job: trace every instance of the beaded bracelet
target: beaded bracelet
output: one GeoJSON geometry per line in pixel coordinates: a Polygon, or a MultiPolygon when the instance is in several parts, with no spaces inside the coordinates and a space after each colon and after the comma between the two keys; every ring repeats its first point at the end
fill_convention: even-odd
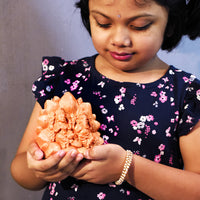
{"type": "Polygon", "coordinates": [[[115,183],[117,185],[121,185],[124,181],[129,169],[132,162],[132,156],[133,158],[132,153],[130,150],[127,150],[126,153],[126,157],[124,166],[120,177],[115,183]]]}

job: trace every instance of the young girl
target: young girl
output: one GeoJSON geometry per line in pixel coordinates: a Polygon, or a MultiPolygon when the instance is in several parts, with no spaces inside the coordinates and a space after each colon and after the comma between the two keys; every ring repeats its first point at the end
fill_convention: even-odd
{"type": "Polygon", "coordinates": [[[169,51],[176,47],[183,35],[187,35],[192,39],[196,39],[200,34],[200,0],[194,0],[93,0],[81,0],[76,4],[81,10],[83,22],[90,34],[98,54],[93,56],[73,61],[66,61],[58,57],[45,57],[42,62],[43,68],[43,75],[33,84],[33,89],[37,102],[34,109],[18,150],[11,166],[11,171],[14,178],[21,186],[33,190],[38,190],[47,186],[44,194],[43,199],[87,200],[104,199],[113,200],[130,199],[141,200],[150,199],[171,200],[176,199],[189,200],[200,199],[200,121],[200,82],[192,75],[165,63],[157,57],[157,53],[160,48],[169,51]],[[106,144],[94,148],[82,155],[74,149],[68,152],[62,150],[43,160],[43,153],[34,142],[37,118],[46,100],[56,96],[61,97],[66,91],[70,91],[76,98],[82,97],[84,102],[90,102],[98,120],[101,124],[100,132],[106,144]]]}

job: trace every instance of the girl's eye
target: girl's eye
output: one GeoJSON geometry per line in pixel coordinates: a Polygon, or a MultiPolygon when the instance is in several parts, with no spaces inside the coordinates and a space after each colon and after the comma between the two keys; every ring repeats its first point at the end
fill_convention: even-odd
{"type": "Polygon", "coordinates": [[[104,23],[98,23],[100,22],[96,21],[98,26],[102,28],[108,28],[112,25],[108,23],[102,24],[104,23]]]}
{"type": "Polygon", "coordinates": [[[137,26],[131,25],[131,28],[135,30],[140,31],[147,30],[152,24],[153,23],[148,23],[150,24],[146,24],[145,26],[137,26]]]}

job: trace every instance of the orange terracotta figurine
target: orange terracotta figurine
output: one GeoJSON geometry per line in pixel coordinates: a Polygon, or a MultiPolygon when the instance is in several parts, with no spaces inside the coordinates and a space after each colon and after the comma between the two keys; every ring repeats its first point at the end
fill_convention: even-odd
{"type": "Polygon", "coordinates": [[[92,113],[92,108],[90,103],[83,102],[82,98],[75,99],[75,97],[69,92],[67,92],[60,98],[56,96],[51,100],[47,100],[45,103],[44,108],[41,112],[38,118],[38,125],[36,131],[37,133],[36,142],[44,153],[46,158],[53,154],[61,149],[63,149],[67,151],[72,148],[76,148],[80,153],[84,153],[85,150],[97,145],[100,145],[104,143],[103,139],[100,137],[100,133],[98,131],[100,124],[96,119],[96,115],[92,113]]]}

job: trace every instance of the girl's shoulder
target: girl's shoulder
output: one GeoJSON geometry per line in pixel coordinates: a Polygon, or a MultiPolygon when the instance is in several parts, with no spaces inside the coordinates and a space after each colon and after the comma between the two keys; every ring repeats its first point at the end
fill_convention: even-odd
{"type": "Polygon", "coordinates": [[[178,84],[182,84],[186,86],[195,85],[198,87],[200,87],[200,81],[196,76],[191,73],[185,71],[179,68],[175,67],[172,65],[171,65],[168,71],[169,76],[173,79],[174,79],[174,83],[175,82],[178,84]]]}
{"type": "Polygon", "coordinates": [[[192,128],[193,127],[195,126],[200,119],[200,80],[195,77],[194,75],[183,70],[177,68],[171,65],[168,71],[168,77],[170,77],[171,81],[169,81],[171,85],[171,89],[173,94],[173,98],[176,99],[175,104],[172,106],[179,105],[179,125],[177,128],[177,134],[178,132],[180,137],[181,136],[188,134],[192,128]]]}
{"type": "Polygon", "coordinates": [[[59,75],[59,72],[65,70],[66,70],[71,67],[72,67],[73,70],[76,66],[80,70],[82,69],[79,67],[85,67],[89,66],[94,65],[96,55],[95,55],[88,57],[84,57],[80,59],[66,60],[61,57],[53,56],[50,57],[46,56],[42,58],[42,75],[44,76],[49,74],[50,75],[54,74],[55,75],[59,75]]]}
{"type": "Polygon", "coordinates": [[[187,102],[185,101],[197,102],[200,107],[200,80],[194,75],[183,70],[177,68],[173,66],[171,66],[169,72],[167,72],[171,75],[171,79],[173,79],[173,82],[174,90],[176,90],[178,96],[183,97],[184,101],[187,102]]]}
{"type": "Polygon", "coordinates": [[[89,73],[89,68],[94,65],[96,55],[88,57],[85,57],[80,59],[67,61],[60,57],[52,56],[50,57],[46,56],[42,58],[42,75],[40,75],[38,79],[33,83],[32,88],[32,92],[33,92],[36,99],[40,104],[43,108],[44,102],[48,99],[50,99],[54,97],[52,96],[57,96],[61,97],[63,95],[63,91],[65,91],[72,79],[73,76],[75,80],[81,73],[81,75],[86,77],[87,73],[89,73]]]}

